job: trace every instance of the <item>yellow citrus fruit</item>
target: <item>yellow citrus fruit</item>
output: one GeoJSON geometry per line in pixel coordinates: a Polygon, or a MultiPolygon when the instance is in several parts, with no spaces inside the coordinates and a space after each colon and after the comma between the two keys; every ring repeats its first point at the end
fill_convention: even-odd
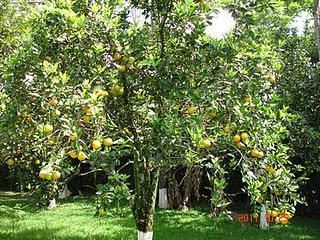
{"type": "Polygon", "coordinates": [[[53,126],[49,124],[45,124],[44,127],[44,132],[47,133],[51,133],[53,130],[53,126]]]}
{"type": "Polygon", "coordinates": [[[236,145],[237,148],[239,149],[243,149],[245,146],[242,142],[238,142],[236,145]]]}
{"type": "Polygon", "coordinates": [[[71,158],[76,159],[78,156],[77,152],[74,150],[72,150],[68,152],[68,154],[71,158]]]}
{"type": "Polygon", "coordinates": [[[246,132],[242,132],[244,133],[240,133],[242,134],[240,135],[243,142],[246,142],[248,140],[249,136],[246,132]]]}
{"type": "Polygon", "coordinates": [[[251,96],[246,96],[245,95],[244,100],[246,103],[251,103],[252,101],[252,100],[251,96]]]}
{"type": "Polygon", "coordinates": [[[124,65],[120,65],[118,69],[119,69],[119,71],[123,73],[124,72],[126,71],[126,66],[124,65]]]}
{"type": "Polygon", "coordinates": [[[290,220],[293,216],[290,212],[285,212],[284,214],[286,218],[290,220]]]}
{"type": "Polygon", "coordinates": [[[264,169],[271,174],[274,174],[276,171],[276,169],[270,166],[268,166],[264,169]]]}
{"type": "Polygon", "coordinates": [[[104,97],[108,96],[108,92],[104,90],[100,89],[98,89],[96,93],[98,97],[104,97]]]}
{"type": "Polygon", "coordinates": [[[47,172],[45,178],[48,180],[52,180],[52,172],[47,172]]]}
{"type": "Polygon", "coordinates": [[[211,146],[211,141],[207,139],[201,139],[199,143],[200,145],[201,146],[199,147],[208,148],[211,146]]]}
{"type": "Polygon", "coordinates": [[[62,114],[61,113],[60,110],[56,109],[51,113],[55,116],[58,117],[62,114]]]}
{"type": "Polygon", "coordinates": [[[54,98],[50,99],[49,103],[51,106],[55,106],[58,105],[59,102],[57,98],[54,98]]]}
{"type": "Polygon", "coordinates": [[[119,86],[120,85],[113,85],[111,89],[111,93],[114,95],[122,95],[124,92],[124,88],[119,86]]]}
{"type": "Polygon", "coordinates": [[[263,151],[257,151],[256,156],[257,158],[262,159],[265,155],[263,151]]]}
{"type": "Polygon", "coordinates": [[[276,78],[275,75],[271,74],[270,74],[266,76],[266,80],[271,83],[275,83],[276,82],[276,78]]]}
{"type": "Polygon", "coordinates": [[[240,134],[239,136],[238,134],[233,137],[233,141],[236,143],[239,143],[241,140],[240,134]]]}
{"type": "Polygon", "coordinates": [[[94,148],[96,150],[101,148],[101,144],[100,141],[96,140],[95,139],[92,143],[93,150],[94,148]]]}
{"type": "Polygon", "coordinates": [[[79,161],[82,161],[86,159],[87,157],[85,153],[81,151],[79,152],[77,157],[79,161]]]}
{"type": "Polygon", "coordinates": [[[108,137],[109,138],[105,138],[103,142],[104,145],[108,147],[112,145],[113,144],[113,140],[112,139],[108,137]]]}
{"type": "Polygon", "coordinates": [[[273,216],[271,217],[275,217],[278,216],[278,212],[274,210],[273,210],[271,214],[273,216]]]}
{"type": "Polygon", "coordinates": [[[8,159],[6,163],[7,163],[8,166],[13,166],[15,162],[14,161],[13,159],[8,159]]]}
{"type": "Polygon", "coordinates": [[[42,179],[46,179],[46,171],[41,170],[39,173],[39,177],[42,179]]]}
{"type": "Polygon", "coordinates": [[[124,88],[122,87],[121,86],[118,90],[118,95],[123,95],[124,93],[124,88]]]}
{"type": "Polygon", "coordinates": [[[231,131],[230,126],[227,124],[224,128],[224,132],[226,133],[230,133],[231,131]]]}
{"type": "Polygon", "coordinates": [[[196,112],[196,108],[193,106],[189,106],[191,107],[187,108],[186,113],[189,114],[194,114],[196,112]]]}
{"type": "Polygon", "coordinates": [[[83,120],[85,123],[89,123],[91,120],[91,116],[85,115],[84,117],[83,115],[83,120]]]}
{"type": "Polygon", "coordinates": [[[38,159],[34,161],[35,166],[36,165],[40,165],[41,164],[40,159],[39,161],[38,159]]]}
{"type": "Polygon", "coordinates": [[[70,141],[74,141],[78,138],[74,135],[69,135],[69,139],[70,141]]]}
{"type": "Polygon", "coordinates": [[[251,156],[253,157],[257,157],[258,151],[259,150],[254,149],[252,150],[251,151],[251,156]]]}
{"type": "Polygon", "coordinates": [[[116,52],[113,57],[114,61],[120,61],[122,57],[120,53],[118,52],[116,52]]]}
{"type": "Polygon", "coordinates": [[[53,180],[57,180],[60,179],[61,175],[62,174],[58,171],[53,171],[52,174],[52,178],[53,180]]]}
{"type": "Polygon", "coordinates": [[[128,63],[131,64],[133,64],[135,62],[135,58],[132,56],[131,55],[128,59],[128,63]]]}

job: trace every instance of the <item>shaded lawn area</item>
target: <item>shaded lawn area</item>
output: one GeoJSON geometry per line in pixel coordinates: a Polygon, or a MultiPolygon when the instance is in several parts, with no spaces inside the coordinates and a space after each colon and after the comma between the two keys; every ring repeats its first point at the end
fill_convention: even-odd
{"type": "MultiPolygon", "coordinates": [[[[93,240],[108,239],[121,240],[136,239],[136,234],[133,217],[128,207],[123,218],[108,215],[102,218],[94,217],[95,209],[94,199],[86,198],[82,198],[59,201],[59,207],[55,209],[39,210],[35,207],[35,203],[32,198],[13,193],[5,192],[0,192],[0,205],[12,207],[20,203],[24,213],[20,218],[18,215],[19,210],[3,213],[3,209],[0,215],[0,239],[3,240],[50,240],[93,240]]],[[[255,240],[259,239],[266,240],[288,239],[297,240],[313,240],[320,239],[320,219],[310,219],[297,217],[292,219],[290,225],[272,225],[269,231],[262,231],[247,223],[239,223],[235,221],[219,218],[216,219],[208,217],[208,213],[200,210],[193,210],[188,212],[184,212],[167,210],[157,210],[155,219],[154,240],[194,240],[199,239],[204,240],[208,239],[217,240],[255,240]]]]}

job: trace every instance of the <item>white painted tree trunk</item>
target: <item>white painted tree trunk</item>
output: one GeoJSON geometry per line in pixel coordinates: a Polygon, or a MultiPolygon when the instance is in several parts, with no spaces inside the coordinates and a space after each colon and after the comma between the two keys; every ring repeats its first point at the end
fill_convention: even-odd
{"type": "Polygon", "coordinates": [[[167,188],[163,188],[159,189],[159,205],[158,203],[159,208],[166,209],[168,208],[168,201],[167,192],[167,188]]]}
{"type": "Polygon", "coordinates": [[[268,229],[267,213],[267,208],[269,207],[265,204],[262,204],[260,218],[260,229],[266,230],[267,229],[268,229]]]}
{"type": "Polygon", "coordinates": [[[71,192],[68,188],[67,185],[65,185],[63,190],[59,196],[58,198],[61,199],[69,198],[71,196],[71,192]]]}
{"type": "Polygon", "coordinates": [[[138,231],[138,240],[152,240],[153,238],[153,232],[144,232],[138,231]]]}
{"type": "Polygon", "coordinates": [[[55,198],[50,200],[49,199],[49,204],[48,208],[51,209],[52,208],[56,208],[57,204],[56,206],[56,199],[55,198]]]}

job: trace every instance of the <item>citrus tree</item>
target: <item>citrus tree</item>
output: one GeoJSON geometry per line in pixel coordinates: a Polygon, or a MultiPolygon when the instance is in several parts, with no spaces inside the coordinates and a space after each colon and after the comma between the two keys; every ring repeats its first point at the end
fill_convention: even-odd
{"type": "Polygon", "coordinates": [[[20,48],[11,55],[5,70],[5,91],[12,100],[6,104],[3,140],[2,154],[16,172],[22,164],[38,160],[30,174],[34,184],[47,199],[53,198],[57,189],[59,177],[67,178],[80,162],[89,162],[93,171],[101,170],[113,175],[121,156],[131,155],[133,159],[134,189],[131,202],[139,239],[152,239],[154,210],[160,167],[181,164],[206,167],[212,187],[212,207],[217,214],[228,204],[223,197],[226,184],[226,173],[235,168],[241,169],[246,190],[253,203],[276,205],[287,211],[293,202],[298,200],[294,169],[287,156],[289,149],[283,142],[287,134],[286,123],[295,117],[283,108],[274,90],[281,66],[275,49],[263,37],[256,42],[241,33],[236,39],[220,42],[214,40],[205,35],[205,28],[214,5],[210,2],[186,0],[182,1],[161,0],[157,1],[119,1],[88,2],[84,1],[55,1],[44,6],[32,17],[30,32],[20,48]],[[145,23],[140,25],[129,16],[133,9],[140,9],[145,23]],[[9,162],[15,155],[18,160],[9,162]]]}

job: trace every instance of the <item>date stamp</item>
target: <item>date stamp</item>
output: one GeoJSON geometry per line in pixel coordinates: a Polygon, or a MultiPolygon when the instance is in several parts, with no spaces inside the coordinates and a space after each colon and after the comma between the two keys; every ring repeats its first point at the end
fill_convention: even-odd
{"type": "MultiPolygon", "coordinates": [[[[260,221],[260,217],[262,217],[257,213],[251,213],[249,214],[245,213],[243,214],[238,214],[236,218],[236,219],[238,222],[251,223],[257,223],[260,221]]],[[[265,215],[267,223],[272,223],[272,222],[285,224],[288,222],[289,218],[287,214],[281,214],[277,216],[276,216],[273,214],[267,214],[265,215]]]]}

